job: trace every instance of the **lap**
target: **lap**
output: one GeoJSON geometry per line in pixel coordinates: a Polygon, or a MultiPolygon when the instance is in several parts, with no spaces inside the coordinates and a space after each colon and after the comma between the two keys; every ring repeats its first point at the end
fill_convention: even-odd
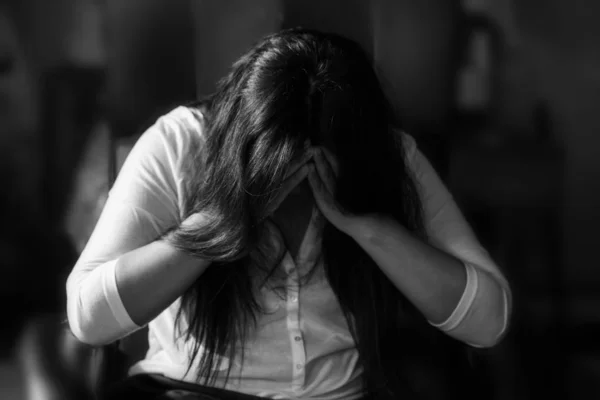
{"type": "Polygon", "coordinates": [[[100,398],[103,400],[124,400],[128,399],[161,400],[257,400],[263,398],[240,393],[223,389],[192,384],[170,379],[161,375],[149,374],[139,374],[124,379],[111,385],[100,398]]]}

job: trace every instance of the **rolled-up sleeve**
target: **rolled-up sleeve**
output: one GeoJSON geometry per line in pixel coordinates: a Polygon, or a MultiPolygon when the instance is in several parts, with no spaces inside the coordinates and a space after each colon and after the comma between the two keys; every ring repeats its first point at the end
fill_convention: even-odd
{"type": "Polygon", "coordinates": [[[103,210],[91,236],[67,280],[67,314],[70,327],[75,336],[85,343],[96,345],[109,343],[128,335],[140,327],[133,322],[124,306],[118,291],[115,273],[122,255],[156,240],[165,231],[179,222],[183,185],[178,175],[180,161],[192,137],[200,133],[189,130],[199,129],[189,111],[181,106],[160,119],[140,137],[129,154],[110,192],[103,210]]]}
{"type": "Polygon", "coordinates": [[[466,273],[466,285],[460,301],[447,320],[439,324],[432,324],[453,337],[475,347],[489,347],[497,344],[506,331],[510,318],[512,303],[511,290],[505,277],[488,253],[481,245],[449,192],[428,160],[419,150],[413,138],[406,134],[402,134],[407,156],[407,163],[414,173],[423,203],[426,230],[431,244],[460,260],[464,265],[466,273]]]}

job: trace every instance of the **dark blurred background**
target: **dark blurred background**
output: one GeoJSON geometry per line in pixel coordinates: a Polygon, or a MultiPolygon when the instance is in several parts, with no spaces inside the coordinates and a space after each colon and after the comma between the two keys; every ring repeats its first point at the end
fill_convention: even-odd
{"type": "Polygon", "coordinates": [[[26,384],[15,360],[15,350],[23,324],[37,314],[64,312],[65,280],[91,232],[118,167],[137,138],[161,113],[211,92],[232,61],[261,36],[284,27],[302,26],[340,33],[360,42],[369,52],[397,112],[452,191],[478,235],[512,282],[515,299],[514,323],[505,341],[487,353],[486,374],[494,387],[495,399],[597,398],[600,391],[600,272],[597,260],[600,219],[600,20],[600,2],[591,0],[321,0],[0,0],[0,277],[1,347],[0,368],[0,399],[21,399],[33,389],[26,384]]]}

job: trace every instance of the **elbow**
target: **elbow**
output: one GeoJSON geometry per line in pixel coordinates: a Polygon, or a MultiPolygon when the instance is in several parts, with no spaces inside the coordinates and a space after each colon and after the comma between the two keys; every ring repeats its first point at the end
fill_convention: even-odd
{"type": "Polygon", "coordinates": [[[101,328],[95,323],[93,319],[84,317],[81,308],[76,305],[68,304],[67,311],[68,324],[71,332],[80,342],[91,346],[98,347],[112,343],[114,340],[103,334],[101,328]]]}
{"type": "Polygon", "coordinates": [[[101,346],[108,343],[106,343],[93,335],[93,330],[85,326],[78,321],[74,321],[70,316],[68,322],[71,333],[77,338],[77,340],[85,344],[96,347],[97,346],[101,346]]]}
{"type": "Polygon", "coordinates": [[[67,280],[67,312],[69,327],[73,334],[79,341],[92,346],[100,346],[110,344],[139,328],[130,319],[122,307],[114,278],[114,272],[115,262],[108,262],[102,265],[94,265],[92,269],[88,268],[75,268],[67,280]]]}
{"type": "Polygon", "coordinates": [[[488,329],[482,330],[480,334],[473,340],[467,343],[473,347],[488,349],[493,348],[500,344],[506,336],[508,329],[508,315],[504,315],[504,316],[497,318],[489,324],[488,329]]]}
{"type": "Polygon", "coordinates": [[[482,293],[487,293],[480,305],[477,317],[472,323],[473,331],[477,333],[470,344],[475,347],[484,348],[492,348],[500,344],[506,336],[508,330],[512,312],[512,305],[510,288],[504,287],[494,280],[488,279],[480,279],[480,286],[484,289],[482,293]]]}
{"type": "Polygon", "coordinates": [[[493,319],[492,326],[489,336],[484,342],[484,347],[489,348],[494,347],[501,343],[509,330],[510,321],[512,312],[512,307],[510,299],[509,290],[504,288],[502,291],[502,312],[493,319]]]}
{"type": "Polygon", "coordinates": [[[98,318],[94,318],[94,311],[85,306],[81,294],[80,286],[74,284],[70,281],[68,282],[67,303],[67,318],[70,331],[80,342],[92,346],[97,347],[109,344],[117,339],[108,335],[98,322],[98,318]]]}
{"type": "Polygon", "coordinates": [[[91,324],[87,324],[83,323],[79,320],[70,317],[69,315],[68,322],[70,330],[75,337],[81,342],[89,346],[98,347],[110,344],[114,340],[110,340],[97,334],[98,330],[91,324]]]}
{"type": "Polygon", "coordinates": [[[491,336],[487,337],[481,337],[476,339],[478,340],[471,342],[467,343],[472,347],[486,349],[490,349],[495,347],[501,342],[504,335],[500,334],[500,335],[491,336]]]}

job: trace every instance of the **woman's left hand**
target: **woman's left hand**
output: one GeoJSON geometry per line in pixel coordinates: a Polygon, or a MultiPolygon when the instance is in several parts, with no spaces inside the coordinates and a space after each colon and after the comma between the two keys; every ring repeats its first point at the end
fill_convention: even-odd
{"type": "Polygon", "coordinates": [[[312,147],[313,162],[309,166],[308,178],[317,205],[328,221],[341,231],[351,236],[360,231],[361,222],[361,218],[348,212],[335,200],[336,178],[339,173],[339,164],[336,158],[330,151],[323,147],[312,147]]]}

